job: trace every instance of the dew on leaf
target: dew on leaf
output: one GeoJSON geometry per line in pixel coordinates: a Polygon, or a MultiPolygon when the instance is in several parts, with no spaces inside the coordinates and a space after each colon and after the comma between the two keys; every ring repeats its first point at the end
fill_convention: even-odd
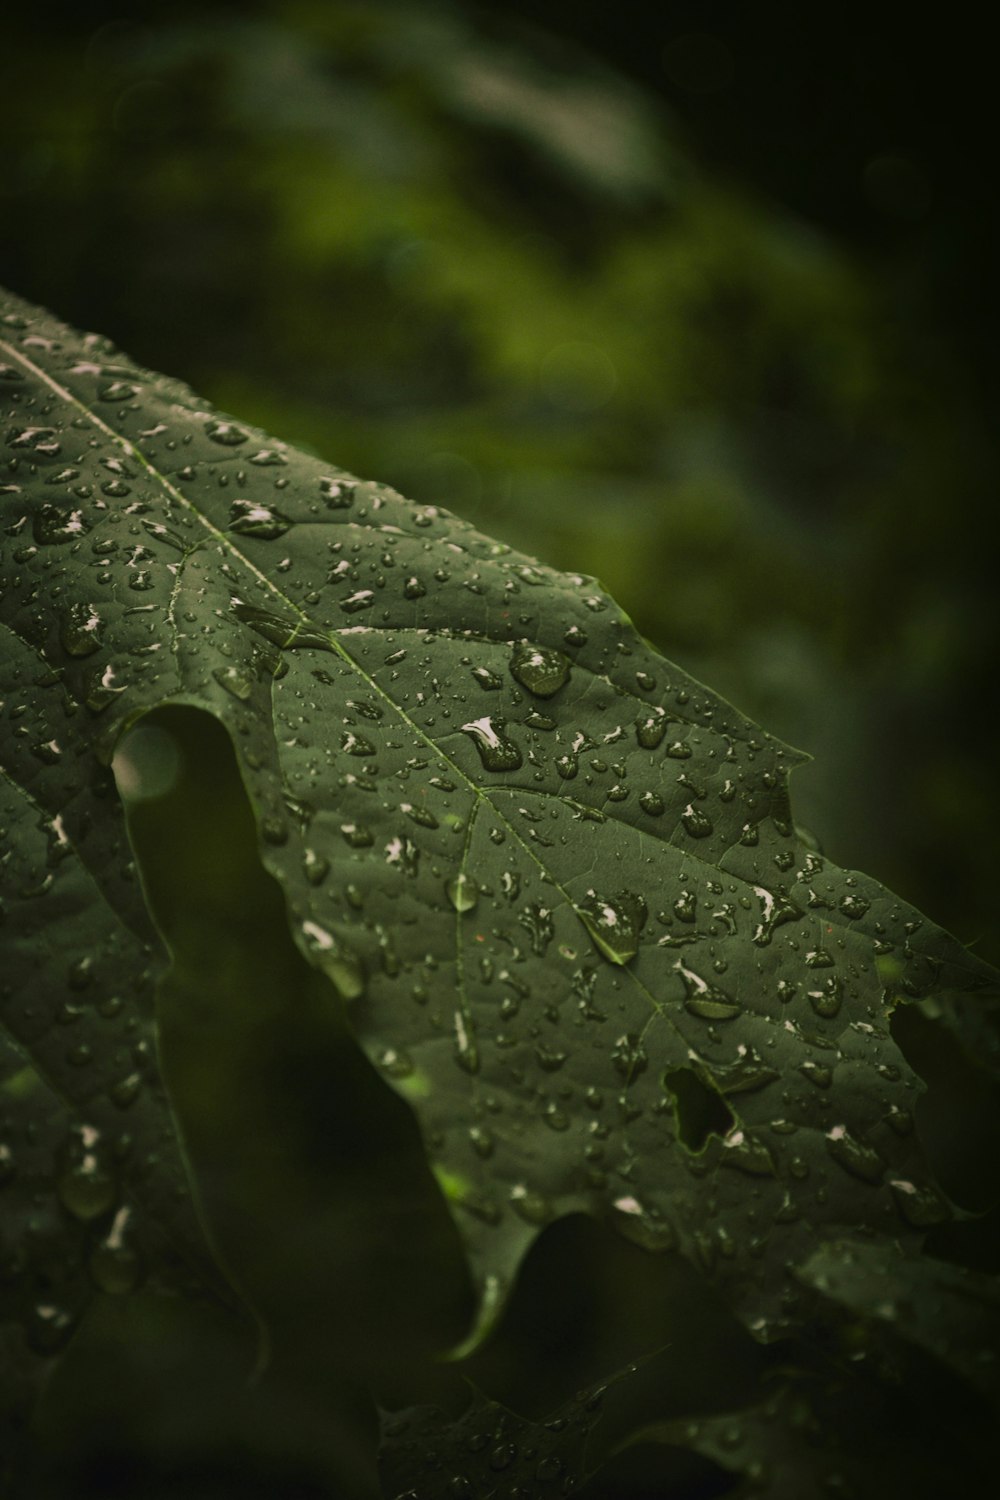
{"type": "Polygon", "coordinates": [[[475,744],[483,766],[488,771],[497,772],[515,770],[523,765],[523,757],[516,743],[505,733],[506,720],[498,716],[487,716],[460,726],[462,731],[470,736],[475,744]]]}
{"type": "Polygon", "coordinates": [[[673,967],[681,976],[685,991],[685,1008],[692,1014],[703,1020],[730,1020],[741,1014],[743,1006],[725,991],[701,977],[678,960],[673,967]]]}
{"type": "Polygon", "coordinates": [[[522,686],[536,697],[549,698],[559,691],[569,679],[571,663],[562,652],[551,648],[521,643],[513,649],[510,662],[510,672],[522,686]]]}
{"type": "Polygon", "coordinates": [[[98,1132],[91,1126],[83,1125],[78,1128],[65,1152],[55,1183],[57,1195],[64,1208],[77,1218],[86,1221],[103,1215],[113,1204],[117,1195],[115,1179],[103,1163],[98,1152],[98,1132]]]}
{"type": "Polygon", "coordinates": [[[687,833],[693,838],[705,838],[713,833],[713,824],[706,814],[689,803],[681,817],[681,823],[687,833]]]}
{"type": "Polygon", "coordinates": [[[334,510],[350,508],[353,504],[356,486],[354,482],[333,477],[322,477],[319,481],[320,492],[327,509],[334,510]]]}
{"type": "Polygon", "coordinates": [[[636,722],[636,737],[640,747],[651,750],[656,748],[661,742],[664,737],[669,720],[665,710],[658,707],[639,717],[636,722]]]}
{"type": "Polygon", "coordinates": [[[811,1005],[816,1014],[825,1019],[832,1019],[838,1014],[841,1008],[843,996],[843,988],[842,981],[837,977],[831,976],[824,983],[821,989],[812,989],[808,991],[808,997],[811,1005]]]}
{"type": "Polygon", "coordinates": [[[90,525],[81,509],[60,507],[50,504],[43,504],[33,517],[33,534],[35,542],[40,545],[53,545],[78,540],[90,530],[90,525]]]}
{"type": "Polygon", "coordinates": [[[303,867],[306,878],[310,885],[317,887],[323,883],[330,870],[330,861],[313,849],[308,847],[304,850],[303,859],[303,867]]]}
{"type": "Polygon", "coordinates": [[[301,923],[301,929],[309,952],[321,969],[331,980],[343,1000],[350,1001],[357,999],[364,992],[364,973],[359,958],[333,934],[319,924],[311,920],[301,923]]]}
{"type": "Polygon", "coordinates": [[[291,520],[276,508],[243,499],[231,501],[229,531],[237,535],[253,537],[263,540],[275,540],[284,535],[292,524],[291,520]]]}
{"type": "Polygon", "coordinates": [[[599,951],[611,962],[617,965],[626,965],[636,955],[639,945],[640,933],[647,917],[647,909],[642,897],[632,892],[622,891],[611,897],[602,896],[590,889],[584,900],[575,909],[599,951]]]}
{"type": "Polygon", "coordinates": [[[350,755],[360,757],[370,756],[376,754],[376,747],[368,738],[352,730],[348,729],[343,732],[341,739],[341,749],[350,755]]]}
{"type": "Polygon", "coordinates": [[[827,1149],[834,1160],[854,1177],[871,1184],[880,1182],[886,1165],[877,1151],[853,1135],[844,1124],[839,1124],[832,1127],[826,1134],[827,1149]]]}
{"type": "Polygon", "coordinates": [[[479,898],[479,889],[476,879],[464,872],[460,872],[456,877],[448,882],[446,887],[448,898],[455,910],[459,913],[463,913],[473,910],[477,906],[479,898]]]}
{"type": "Polygon", "coordinates": [[[630,1083],[648,1067],[648,1056],[640,1038],[637,1034],[629,1032],[618,1037],[612,1049],[611,1056],[615,1068],[624,1080],[630,1083]]]}
{"type": "Polygon", "coordinates": [[[774,931],[778,926],[801,917],[803,913],[793,902],[781,895],[776,895],[766,888],[757,886],[754,890],[761,903],[761,918],[752,935],[752,941],[758,946],[767,946],[771,942],[774,931]]]}
{"type": "Polygon", "coordinates": [[[100,648],[103,622],[95,604],[75,603],[63,610],[60,617],[59,635],[60,643],[67,654],[79,658],[91,654],[100,648]]]}
{"type": "Polygon", "coordinates": [[[889,1185],[898,1211],[905,1222],[916,1229],[927,1229],[951,1219],[951,1212],[945,1200],[931,1187],[917,1185],[906,1179],[890,1179],[889,1185]]]}
{"type": "Polygon", "coordinates": [[[230,695],[239,701],[246,702],[253,696],[253,679],[241,668],[231,665],[213,669],[213,677],[230,695]]]}
{"type": "Polygon", "coordinates": [[[210,440],[222,446],[236,446],[246,441],[249,434],[233,422],[212,419],[205,424],[205,432],[210,440]]]}
{"type": "Polygon", "coordinates": [[[370,590],[359,590],[340,602],[340,608],[344,613],[353,614],[369,609],[374,603],[374,592],[370,590]]]}
{"type": "Polygon", "coordinates": [[[516,1213],[527,1223],[540,1226],[548,1222],[552,1212],[551,1207],[545,1197],[522,1184],[517,1184],[510,1190],[509,1199],[516,1213]]]}

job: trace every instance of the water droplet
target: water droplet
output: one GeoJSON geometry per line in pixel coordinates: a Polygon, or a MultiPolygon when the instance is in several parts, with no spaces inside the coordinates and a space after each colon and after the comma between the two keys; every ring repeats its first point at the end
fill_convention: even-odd
{"type": "Polygon", "coordinates": [[[303,857],[303,867],[306,878],[310,885],[317,887],[323,883],[330,869],[330,861],[311,848],[306,848],[303,857]]]}
{"type": "Polygon", "coordinates": [[[681,817],[681,822],[685,830],[693,838],[705,838],[713,833],[713,823],[701,809],[695,808],[693,804],[689,803],[681,817]]]}
{"type": "Polygon", "coordinates": [[[333,510],[349,508],[353,504],[356,486],[355,482],[331,477],[322,477],[319,481],[320,492],[327,508],[333,510]]]}
{"type": "Polygon", "coordinates": [[[404,597],[408,599],[417,599],[426,595],[426,587],[420,579],[415,576],[411,576],[405,582],[403,588],[404,597]]]}
{"type": "Polygon", "coordinates": [[[947,1204],[935,1190],[928,1186],[919,1186],[907,1180],[893,1179],[889,1183],[897,1209],[905,1222],[917,1229],[928,1228],[951,1219],[951,1213],[947,1204]]]}
{"type": "Polygon", "coordinates": [[[716,1089],[723,1095],[754,1092],[779,1079],[781,1075],[778,1071],[766,1065],[756,1051],[741,1044],[738,1058],[730,1064],[702,1064],[716,1089]]]}
{"type": "Polygon", "coordinates": [[[376,748],[372,742],[364,736],[352,730],[348,729],[343,732],[341,740],[341,748],[350,755],[359,757],[370,756],[376,754],[376,748]]]}
{"type": "Polygon", "coordinates": [[[318,965],[332,982],[343,1000],[352,1002],[364,992],[364,973],[359,958],[329,931],[313,921],[305,921],[300,926],[310,954],[317,960],[318,965]]]}
{"type": "Polygon", "coordinates": [[[806,953],[805,958],[806,965],[811,968],[825,968],[834,966],[835,960],[829,952],[821,947],[806,953]]]}
{"type": "Polygon", "coordinates": [[[371,608],[374,602],[374,592],[370,590],[359,590],[340,602],[340,607],[343,612],[350,614],[356,613],[371,608]]]}
{"type": "Polygon", "coordinates": [[[843,1125],[835,1125],[826,1135],[827,1148],[832,1158],[849,1173],[860,1180],[873,1184],[880,1182],[886,1165],[876,1150],[857,1138],[843,1125]]]}
{"type": "Polygon", "coordinates": [[[495,1138],[488,1128],[478,1125],[470,1127],[468,1134],[475,1153],[482,1158],[487,1159],[493,1155],[495,1148],[495,1138]]]}
{"type": "Polygon", "coordinates": [[[843,990],[842,980],[835,976],[831,976],[825,982],[822,988],[808,991],[808,998],[815,1013],[825,1019],[832,1019],[839,1013],[842,1004],[843,990]]]}
{"type": "Polygon", "coordinates": [[[870,903],[865,899],[856,895],[848,894],[841,898],[838,904],[841,912],[850,919],[858,919],[864,916],[870,908],[870,903]]]}
{"type": "Polygon", "coordinates": [[[706,981],[678,960],[674,967],[681,977],[685,991],[685,1008],[692,1014],[703,1020],[726,1020],[736,1018],[742,1011],[742,1005],[722,989],[706,981]]]}
{"type": "Polygon", "coordinates": [[[731,1167],[753,1176],[774,1176],[776,1171],[774,1160],[766,1145],[745,1133],[742,1128],[733,1128],[723,1140],[724,1151],[720,1159],[721,1164],[731,1167]]]}
{"type": "Polygon", "coordinates": [[[63,610],[60,617],[59,635],[60,643],[65,651],[73,657],[85,657],[98,649],[101,643],[103,622],[97,608],[93,604],[75,603],[63,610]]]}
{"type": "Polygon", "coordinates": [[[648,1056],[638,1035],[632,1032],[618,1036],[611,1053],[612,1061],[617,1071],[627,1082],[631,1082],[648,1067],[648,1056]]]}
{"type": "Polygon", "coordinates": [[[35,543],[42,545],[53,545],[79,539],[91,529],[81,509],[64,508],[49,504],[45,504],[34,514],[32,526],[35,543]]]}
{"type": "Polygon", "coordinates": [[[752,941],[759,946],[767,946],[771,941],[775,928],[783,924],[801,917],[803,912],[784,895],[776,895],[764,887],[754,887],[755,893],[761,902],[762,908],[761,919],[752,936],[752,941]]]}
{"type": "Polygon", "coordinates": [[[514,1209],[523,1220],[532,1225],[543,1225],[551,1218],[551,1208],[544,1197],[523,1184],[517,1184],[510,1191],[510,1201],[514,1209]]]}
{"type": "Polygon", "coordinates": [[[205,431],[210,440],[224,446],[236,446],[247,440],[248,434],[236,424],[222,420],[211,420],[205,424],[205,431]]]}
{"type": "Polygon", "coordinates": [[[386,1048],[381,1053],[378,1059],[379,1065],[388,1076],[395,1079],[402,1079],[412,1076],[414,1069],[414,1064],[412,1058],[404,1049],[386,1048]]]}
{"type": "Polygon", "coordinates": [[[340,831],[347,844],[354,848],[363,848],[370,847],[374,841],[374,837],[372,833],[365,825],[353,822],[340,825],[340,831]]]}
{"type": "Polygon", "coordinates": [[[522,766],[523,758],[520,749],[504,732],[506,721],[501,717],[487,717],[461,725],[462,732],[472,736],[484,768],[489,771],[497,772],[515,770],[522,766]]]}
{"type": "Polygon", "coordinates": [[[120,403],[128,401],[138,394],[140,389],[138,385],[126,381],[116,380],[98,389],[97,398],[103,402],[114,403],[120,403]]]}
{"type": "Polygon", "coordinates": [[[471,669],[471,675],[481,688],[486,691],[494,691],[501,690],[503,686],[503,680],[499,675],[487,668],[481,666],[471,669]]]}
{"type": "Polygon", "coordinates": [[[474,878],[465,872],[461,872],[447,884],[447,895],[456,912],[463,913],[473,910],[477,906],[479,898],[479,887],[474,878]]]}
{"type": "Polygon", "coordinates": [[[808,1060],[799,1065],[799,1071],[809,1081],[819,1088],[826,1090],[831,1086],[833,1079],[833,1071],[831,1067],[811,1060],[808,1060]]]}
{"type": "Polygon", "coordinates": [[[238,535],[254,537],[264,540],[271,540],[279,538],[287,532],[292,524],[291,520],[277,509],[244,499],[231,501],[229,531],[238,535]]]}
{"type": "Polygon", "coordinates": [[[244,671],[238,667],[230,665],[213,669],[213,678],[233,697],[242,702],[249,700],[253,692],[253,679],[244,671]]]}
{"type": "Polygon", "coordinates": [[[663,800],[656,792],[646,791],[641,794],[638,800],[640,808],[648,815],[658,817],[664,813],[665,807],[663,800]]]}
{"type": "Polygon", "coordinates": [[[33,1351],[43,1356],[51,1356],[63,1348],[72,1334],[76,1321],[69,1311],[54,1304],[44,1303],[33,1307],[25,1329],[26,1342],[33,1351]]]}
{"type": "Polygon", "coordinates": [[[462,1010],[456,1009],[453,1016],[455,1044],[454,1057],[459,1067],[465,1072],[471,1074],[478,1073],[480,1066],[480,1058],[477,1044],[467,1024],[466,1017],[462,1010]]]}
{"type": "Polygon", "coordinates": [[[142,1273],[141,1263],[137,1253],[129,1242],[128,1229],[130,1210],[123,1206],[115,1215],[111,1228],[103,1239],[99,1240],[91,1252],[88,1262],[89,1272],[96,1285],[102,1290],[113,1295],[124,1295],[134,1290],[138,1284],[142,1273]]]}
{"type": "Polygon", "coordinates": [[[656,707],[646,714],[640,716],[636,721],[636,737],[640,747],[651,750],[657,748],[664,737],[669,720],[665,710],[660,707],[656,707]]]}
{"type": "Polygon", "coordinates": [[[86,1221],[103,1215],[113,1204],[117,1195],[115,1179],[101,1161],[97,1149],[99,1137],[93,1126],[83,1125],[78,1127],[65,1153],[55,1184],[58,1197],[64,1208],[76,1217],[86,1221]]]}
{"type": "Polygon", "coordinates": [[[532,902],[519,912],[518,921],[529,933],[533,953],[540,957],[544,955],[554,935],[553,915],[551,908],[540,902],[532,902]]]}
{"type": "Polygon", "coordinates": [[[599,951],[611,962],[618,965],[626,965],[638,951],[640,932],[646,920],[647,908],[642,898],[635,893],[623,891],[610,898],[600,896],[590,889],[584,902],[574,907],[599,951]]]}
{"type": "Polygon", "coordinates": [[[570,675],[570,661],[562,652],[551,648],[520,643],[515,647],[510,660],[510,672],[522,686],[536,697],[550,698],[564,686],[570,675]]]}

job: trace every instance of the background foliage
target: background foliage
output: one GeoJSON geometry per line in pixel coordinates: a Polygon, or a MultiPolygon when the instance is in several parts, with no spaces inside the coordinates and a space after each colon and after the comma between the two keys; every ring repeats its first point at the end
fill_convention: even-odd
{"type": "MultiPolygon", "coordinates": [[[[872,22],[736,18],[675,5],[656,25],[615,27],[579,8],[508,6],[270,4],[225,7],[145,6],[140,20],[92,7],[57,36],[27,12],[7,24],[0,281],[115,339],[136,358],[185,378],[217,403],[359,473],[377,476],[561,567],[597,573],[651,640],[817,761],[795,776],[796,811],[840,863],[864,867],[995,958],[988,674],[996,644],[988,573],[992,463],[985,419],[991,387],[975,63],[947,33],[878,34],[872,22]]],[[[113,1311],[85,1351],[53,1430],[83,1493],[130,1493],[130,1451],[181,1465],[222,1430],[249,1447],[268,1494],[267,1454],[287,1485],[289,1455],[330,1447],[319,1389],[293,1333],[316,1314],[315,1290],[334,1255],[348,1285],[403,1185],[391,1181],[406,1126],[382,1125],[354,1162],[359,1233],[328,1232],[301,1296],[285,1298],[284,1375],[253,1410],[223,1408],[229,1344],[205,1327],[158,1329],[154,1310],[123,1331],[113,1311]],[[117,1404],[117,1440],[103,1430],[108,1391],[117,1404]]],[[[736,1389],[756,1356],[704,1306],[688,1331],[676,1326],[676,1303],[590,1228],[569,1226],[530,1263],[507,1333],[481,1372],[488,1387],[538,1414],[616,1362],[673,1338],[693,1384],[716,1380],[720,1347],[736,1389]],[[567,1258],[580,1277],[559,1299],[567,1258]]],[[[271,989],[305,984],[289,954],[264,973],[248,924],[211,982],[266,1009],[271,989]]],[[[417,1299],[443,1308],[439,1225],[423,1288],[385,1316],[385,1349],[417,1299]]],[[[305,1234],[323,1162],[273,1207],[305,1234]]],[[[213,1097],[205,1125],[242,1139],[254,1108],[213,1097]]],[[[243,887],[235,806],[227,827],[225,882],[257,911],[243,887]]],[[[184,871],[207,899],[221,884],[205,838],[202,861],[184,871]]],[[[246,1187],[258,1204],[283,1190],[280,1161],[246,1187]]],[[[274,1265],[277,1237],[261,1253],[262,1274],[288,1287],[295,1261],[274,1265]]],[[[212,1096],[210,1064],[186,1076],[192,1100],[212,1096]]],[[[211,948],[207,921],[191,971],[203,987],[211,948]]],[[[230,1472],[206,1473],[204,1493],[222,1494],[230,1472]]],[[[345,1112],[325,1122],[331,1138],[351,1133],[345,1112]]],[[[209,781],[202,817],[226,812],[209,781]]],[[[396,1262],[386,1244],[380,1286],[391,1283],[396,1262]]],[[[328,1333],[344,1339],[342,1303],[328,1333]]]]}

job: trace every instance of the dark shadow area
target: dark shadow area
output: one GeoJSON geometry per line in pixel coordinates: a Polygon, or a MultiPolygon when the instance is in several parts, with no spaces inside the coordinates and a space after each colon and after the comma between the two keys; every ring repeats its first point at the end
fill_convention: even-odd
{"type": "Polygon", "coordinates": [[[691,1068],[681,1068],[665,1073],[663,1083],[675,1099],[678,1129],[681,1140],[692,1152],[699,1152],[704,1148],[711,1133],[723,1138],[735,1123],[734,1117],[720,1094],[708,1084],[691,1068]]]}

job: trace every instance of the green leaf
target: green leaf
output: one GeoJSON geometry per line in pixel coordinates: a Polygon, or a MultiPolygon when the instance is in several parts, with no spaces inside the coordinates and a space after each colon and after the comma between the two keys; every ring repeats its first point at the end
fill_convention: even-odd
{"type": "Polygon", "coordinates": [[[545,569],[435,507],[419,507],[219,415],[178,384],[138,368],[98,336],[81,336],[12,296],[4,296],[0,346],[3,434],[3,768],[7,799],[9,967],[0,1011],[9,1079],[3,1116],[15,1177],[10,1251],[24,1269],[3,1287],[5,1318],[37,1323],[44,1262],[73,1268],[50,1303],[75,1315],[98,1247],[123,1219],[196,1259],[205,1250],[181,1193],[182,1159],[158,1078],[149,1013],[153,979],[165,964],[143,910],[109,767],[122,732],[155,707],[185,703],[215,716],[230,733],[258,824],[262,863],[281,885],[295,942],[338,991],[360,1044],[417,1115],[438,1180],[458,1222],[483,1300],[476,1341],[498,1311],[528,1244],[556,1217],[580,1210],[604,1216],[651,1249],[675,1248],[716,1280],[745,1324],[762,1340],[795,1330],[810,1304],[794,1273],[823,1239],[861,1230],[914,1246],[951,1212],[911,1124],[919,1083],[889,1029],[895,1007],[928,995],[953,1015],[951,995],[988,985],[993,971],[871,879],[835,868],[794,827],[787,773],[803,759],[655,652],[594,580],[545,569]],[[87,1177],[113,1182],[88,1217],[67,1201],[87,1177]],[[28,1201],[45,1196],[45,1233],[28,1235],[28,1201]],[[82,1001],[73,987],[86,959],[93,977],[82,1001]]]}
{"type": "MultiPolygon", "coordinates": [[[[599,1417],[607,1381],[579,1393],[539,1422],[520,1416],[474,1389],[470,1407],[456,1420],[437,1408],[426,1406],[382,1414],[379,1474],[386,1500],[493,1500],[512,1495],[565,1495],[575,1492],[595,1467],[587,1455],[587,1439],[599,1417]]],[[[613,1382],[629,1377],[630,1370],[611,1376],[613,1382]]]]}
{"type": "Polygon", "coordinates": [[[799,1270],[802,1281],[848,1311],[876,1322],[940,1360],[986,1397],[1000,1397],[1000,1290],[996,1278],[924,1257],[903,1253],[897,1245],[845,1240],[821,1245],[799,1270]]]}

